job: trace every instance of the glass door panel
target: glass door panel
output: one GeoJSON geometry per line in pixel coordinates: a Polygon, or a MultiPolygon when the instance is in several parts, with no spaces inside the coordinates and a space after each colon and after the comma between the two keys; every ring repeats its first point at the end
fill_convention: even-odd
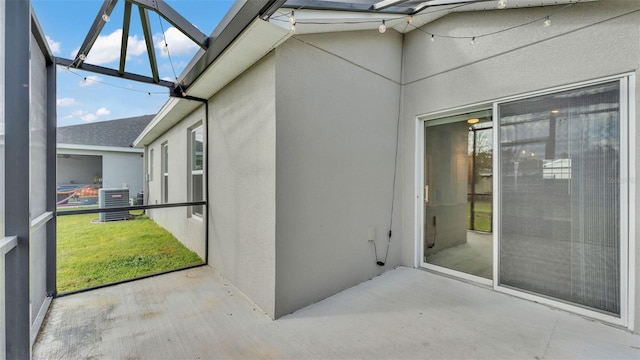
{"type": "Polygon", "coordinates": [[[425,207],[423,257],[424,262],[441,267],[488,279],[493,278],[492,194],[493,176],[492,164],[493,142],[491,117],[488,111],[425,122],[425,184],[424,189],[425,207]]]}
{"type": "Polygon", "coordinates": [[[613,82],[516,101],[499,105],[500,194],[499,284],[562,300],[608,313],[620,314],[620,226],[621,222],[620,183],[620,82],[613,82]]]}

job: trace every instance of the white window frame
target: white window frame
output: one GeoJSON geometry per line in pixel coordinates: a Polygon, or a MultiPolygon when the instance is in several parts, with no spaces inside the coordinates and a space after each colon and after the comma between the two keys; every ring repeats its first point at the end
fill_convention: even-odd
{"type": "MultiPolygon", "coordinates": [[[[204,141],[204,130],[203,122],[200,121],[188,129],[188,166],[187,170],[188,174],[187,189],[187,195],[188,201],[201,201],[204,199],[197,200],[193,199],[194,181],[194,176],[199,174],[202,178],[202,193],[204,198],[204,188],[205,184],[204,173],[204,167],[206,163],[204,150],[205,146],[204,141]],[[203,139],[202,169],[194,170],[194,154],[195,148],[193,138],[195,131],[202,131],[203,139]]],[[[195,212],[196,206],[189,206],[188,216],[199,219],[203,218],[204,214],[195,212]]],[[[202,206],[203,211],[204,213],[204,206],[202,206]]]]}
{"type": "MultiPolygon", "coordinates": [[[[502,98],[487,102],[417,116],[415,124],[415,182],[414,193],[416,201],[414,209],[415,266],[429,269],[438,272],[481,284],[490,286],[496,291],[554,307],[635,331],[635,253],[635,249],[636,184],[638,178],[636,168],[636,152],[640,150],[636,145],[635,104],[636,96],[635,92],[636,80],[634,73],[623,73],[618,75],[530,92],[520,95],[502,98]],[[614,81],[620,81],[620,132],[621,136],[620,171],[620,178],[628,180],[620,186],[621,225],[620,236],[620,318],[578,305],[506,287],[499,285],[499,247],[500,229],[499,216],[493,216],[493,246],[494,256],[493,261],[494,271],[493,280],[489,280],[457,271],[425,263],[423,259],[424,249],[424,139],[425,121],[492,108],[494,124],[494,145],[499,143],[499,121],[498,106],[503,103],[614,81]]],[[[494,164],[493,214],[500,214],[500,196],[499,177],[494,173],[499,170],[500,154],[496,151],[493,158],[494,164]]]]}
{"type": "Polygon", "coordinates": [[[150,149],[149,150],[148,169],[148,181],[151,182],[153,181],[154,175],[154,149],[152,148],[150,149]]]}
{"type": "Polygon", "coordinates": [[[168,203],[169,196],[168,192],[169,164],[169,147],[168,142],[161,143],[161,203],[168,203]]]}

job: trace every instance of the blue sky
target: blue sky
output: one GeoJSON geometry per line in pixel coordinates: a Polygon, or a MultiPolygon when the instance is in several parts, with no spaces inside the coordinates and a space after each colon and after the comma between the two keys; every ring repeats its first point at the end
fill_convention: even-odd
{"type": "MultiPolygon", "coordinates": [[[[168,98],[168,89],[77,70],[58,67],[57,101],[58,127],[156,113],[168,98]]],[[[52,50],[56,56],[72,59],[83,41],[102,5],[103,0],[32,0],[32,4],[52,50]]],[[[163,34],[158,15],[153,12],[148,12],[152,29],[160,77],[173,82],[174,71],[178,76],[199,48],[175,29],[166,20],[161,19],[172,62],[162,49],[163,34]]],[[[124,2],[120,0],[88,56],[86,62],[110,68],[118,69],[124,2]]],[[[164,0],[205,34],[209,35],[231,6],[235,0],[164,0]]],[[[132,12],[126,71],[149,76],[151,72],[137,9],[135,5],[132,12]]]]}

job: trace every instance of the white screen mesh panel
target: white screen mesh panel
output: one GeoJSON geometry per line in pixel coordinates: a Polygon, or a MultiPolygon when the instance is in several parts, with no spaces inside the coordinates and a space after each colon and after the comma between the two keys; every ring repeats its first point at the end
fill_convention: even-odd
{"type": "MultiPolygon", "coordinates": [[[[45,58],[32,34],[31,40],[30,89],[31,93],[30,110],[30,151],[29,155],[30,169],[30,208],[31,220],[39,217],[46,212],[46,187],[47,127],[47,75],[45,58]]],[[[31,230],[30,249],[30,282],[31,322],[34,323],[46,297],[46,275],[47,269],[46,248],[47,244],[46,231],[46,226],[41,226],[38,230],[31,230]]]]}
{"type": "Polygon", "coordinates": [[[609,313],[620,315],[620,84],[616,81],[609,83],[506,103],[499,106],[500,186],[500,284],[577,304],[609,313]]]}

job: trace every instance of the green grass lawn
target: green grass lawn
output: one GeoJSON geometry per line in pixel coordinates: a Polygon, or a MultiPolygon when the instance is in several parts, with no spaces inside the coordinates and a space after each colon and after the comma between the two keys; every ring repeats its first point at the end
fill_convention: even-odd
{"type": "Polygon", "coordinates": [[[58,292],[66,292],[95,286],[175,269],[191,265],[196,265],[203,262],[198,255],[185,247],[170,233],[145,216],[138,216],[135,220],[106,222],[102,223],[92,221],[98,219],[99,214],[87,214],[83,215],[61,216],[57,218],[57,284],[58,292]]]}
{"type": "MultiPolygon", "coordinates": [[[[475,228],[474,230],[484,231],[491,232],[491,219],[492,205],[490,202],[480,201],[475,201],[475,218],[474,222],[475,228]]],[[[471,208],[471,204],[469,201],[467,204],[467,228],[470,229],[471,208]]]]}

